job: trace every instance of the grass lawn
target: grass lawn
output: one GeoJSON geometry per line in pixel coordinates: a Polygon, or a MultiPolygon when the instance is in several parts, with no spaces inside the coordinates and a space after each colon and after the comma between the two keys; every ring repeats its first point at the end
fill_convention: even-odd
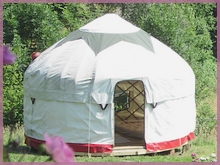
{"type": "MultiPolygon", "coordinates": [[[[181,154],[177,151],[174,155],[164,154],[147,155],[137,156],[116,156],[96,157],[80,156],[76,156],[75,159],[76,162],[192,162],[191,154],[196,153],[198,157],[198,158],[203,157],[210,157],[210,153],[215,153],[217,156],[217,146],[216,133],[211,133],[209,138],[204,138],[200,137],[200,139],[198,138],[193,141],[192,140],[191,146],[189,150],[182,154],[181,154]]],[[[12,162],[16,162],[20,161],[25,162],[41,162],[48,161],[49,156],[45,154],[38,154],[34,152],[31,151],[30,148],[25,145],[23,141],[23,136],[24,132],[23,131],[23,127],[18,127],[12,137],[12,139],[17,139],[19,136],[21,140],[20,146],[15,150],[15,149],[10,151],[9,154],[11,163],[12,162]],[[22,160],[20,160],[21,158],[22,156],[22,160]]],[[[9,128],[5,128],[4,131],[4,146],[6,145],[9,138],[10,133],[9,128]]]]}

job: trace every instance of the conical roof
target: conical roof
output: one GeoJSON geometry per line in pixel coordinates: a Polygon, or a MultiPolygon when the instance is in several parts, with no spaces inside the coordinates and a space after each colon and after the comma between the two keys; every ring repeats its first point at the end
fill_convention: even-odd
{"type": "Polygon", "coordinates": [[[145,48],[150,51],[154,52],[153,46],[149,34],[141,29],[133,25],[115,14],[107,14],[103,16],[96,19],[75,31],[71,33],[56,45],[56,47],[60,46],[64,43],[75,40],[79,39],[83,39],[94,52],[96,55],[101,51],[121,41],[124,41],[143,46],[145,48]]]}
{"type": "Polygon", "coordinates": [[[53,100],[76,102],[87,102],[91,95],[95,102],[99,104],[111,103],[113,100],[114,87],[118,81],[135,79],[143,81],[146,89],[146,98],[149,103],[163,101],[163,100],[184,97],[195,93],[195,79],[193,71],[190,67],[179,55],[164,44],[148,34],[148,33],[126,21],[115,14],[106,14],[71,33],[66,37],[56,43],[41,54],[29,67],[25,72],[24,83],[25,94],[33,98],[37,98],[53,100]]]}

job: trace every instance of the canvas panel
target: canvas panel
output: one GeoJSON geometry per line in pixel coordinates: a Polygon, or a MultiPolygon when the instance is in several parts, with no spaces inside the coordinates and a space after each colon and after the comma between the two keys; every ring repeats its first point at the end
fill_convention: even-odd
{"type": "MultiPolygon", "coordinates": [[[[193,81],[191,82],[192,84],[195,80],[195,76],[193,71],[189,64],[178,54],[173,50],[169,47],[163,43],[161,42],[157,39],[151,36],[151,40],[154,47],[155,52],[154,53],[161,58],[165,62],[163,63],[167,63],[170,65],[177,70],[175,71],[177,75],[180,74],[181,76],[181,77],[190,79],[193,81]]],[[[173,76],[171,71],[170,76],[173,76]]]]}
{"type": "Polygon", "coordinates": [[[154,103],[166,100],[183,97],[195,93],[195,78],[191,68],[181,57],[165,45],[152,37],[149,37],[147,33],[141,30],[128,34],[109,34],[85,32],[77,30],[41,54],[29,67],[25,73],[24,78],[24,85],[25,95],[37,98],[43,98],[47,100],[54,100],[74,102],[88,102],[89,93],[92,92],[93,101],[99,104],[107,104],[112,103],[114,88],[117,82],[123,80],[141,80],[145,83],[147,103],[154,103]],[[94,78],[94,85],[92,84],[94,78]]]}
{"type": "Polygon", "coordinates": [[[184,97],[195,93],[195,79],[194,75],[192,71],[183,59],[178,57],[176,60],[173,60],[172,56],[166,56],[156,55],[140,46],[122,41],[117,44],[110,47],[99,53],[96,59],[95,68],[95,76],[92,95],[94,99],[98,104],[103,103],[111,103],[113,99],[113,94],[115,86],[119,81],[126,80],[142,80],[145,86],[146,98],[147,103],[154,103],[172,99],[184,97]]]}
{"type": "Polygon", "coordinates": [[[83,32],[79,30],[77,30],[71,33],[66,37],[59,42],[56,46],[56,47],[60,47],[61,46],[67,42],[77,40],[79,39],[83,39],[93,51],[93,52],[97,55],[102,51],[111,46],[118,43],[118,42],[123,41],[129,42],[135,44],[140,45],[146,49],[152,52],[154,52],[154,49],[151,40],[150,35],[144,31],[140,29],[139,31],[131,33],[123,33],[119,34],[111,33],[97,33],[83,32]]]}
{"type": "Polygon", "coordinates": [[[163,142],[177,139],[183,137],[187,136],[187,135],[195,130],[196,118],[196,109],[194,95],[190,96],[173,100],[170,100],[159,103],[157,105],[154,109],[151,104],[147,104],[146,107],[147,108],[145,112],[146,119],[145,120],[145,137],[146,143],[150,143],[163,142]]]}
{"type": "Polygon", "coordinates": [[[83,40],[75,40],[77,41],[66,42],[62,47],[58,47],[42,53],[34,62],[30,64],[24,75],[24,95],[35,98],[43,99],[48,100],[67,101],[72,102],[85,102],[88,97],[88,89],[90,88],[93,74],[94,60],[95,55],[92,51],[83,40]]]}
{"type": "Polygon", "coordinates": [[[29,97],[24,97],[24,117],[25,133],[27,136],[35,138],[40,140],[44,140],[44,134],[48,133],[51,135],[58,135],[64,137],[65,141],[70,143],[107,144],[113,144],[113,133],[114,129],[113,125],[112,116],[111,105],[107,106],[106,110],[102,110],[99,105],[89,104],[74,103],[74,105],[68,102],[50,101],[36,99],[33,105],[29,97]]]}
{"type": "Polygon", "coordinates": [[[153,152],[157,152],[170,150],[175,149],[187,144],[187,143],[195,138],[195,136],[193,132],[190,132],[189,134],[183,137],[180,137],[177,139],[169,141],[165,141],[154,143],[147,143],[146,146],[147,151],[153,152]]]}
{"type": "Polygon", "coordinates": [[[92,21],[80,28],[80,31],[94,33],[112,33],[116,34],[131,33],[137,32],[137,31],[141,29],[133,25],[129,22],[123,19],[119,16],[115,14],[109,13],[110,14],[105,14],[105,15],[98,18],[92,21]]]}
{"type": "Polygon", "coordinates": [[[89,45],[96,55],[103,50],[114,44],[121,41],[125,41],[140,45],[147,49],[151,51],[155,51],[153,49],[152,41],[151,43],[150,35],[141,29],[133,25],[129,22],[123,19],[119,16],[115,14],[105,14],[105,15],[94,20],[75,31],[71,33],[60,42],[57,46],[61,46],[64,42],[80,39],[84,39],[88,45],[89,45]]]}

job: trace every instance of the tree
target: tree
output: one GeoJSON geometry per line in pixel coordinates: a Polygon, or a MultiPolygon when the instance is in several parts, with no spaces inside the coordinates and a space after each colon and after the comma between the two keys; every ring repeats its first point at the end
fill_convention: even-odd
{"type": "Polygon", "coordinates": [[[71,3],[67,4],[53,4],[52,6],[54,11],[58,12],[59,14],[59,20],[64,24],[66,29],[67,29],[67,33],[71,32],[81,27],[98,17],[102,16],[103,14],[115,11],[115,5],[101,4],[89,3],[83,4],[85,3],[71,3]]]}
{"type": "Polygon", "coordinates": [[[3,85],[4,91],[4,100],[3,104],[4,108],[4,124],[10,124],[15,122],[22,123],[23,121],[23,75],[31,60],[30,55],[33,51],[42,51],[63,37],[64,35],[63,31],[64,27],[58,18],[57,13],[51,10],[47,4],[4,4],[4,17],[3,21],[4,25],[3,34],[4,44],[8,44],[11,48],[14,53],[18,56],[17,60],[15,64],[11,66],[5,66],[4,69],[3,85]],[[11,120],[11,116],[14,116],[14,120],[15,121],[11,120]]]}

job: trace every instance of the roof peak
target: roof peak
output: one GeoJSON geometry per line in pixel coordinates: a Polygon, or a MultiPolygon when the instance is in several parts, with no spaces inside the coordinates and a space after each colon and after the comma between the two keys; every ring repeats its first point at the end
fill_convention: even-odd
{"type": "Polygon", "coordinates": [[[118,15],[114,13],[108,13],[92,21],[79,29],[79,30],[84,32],[99,33],[133,33],[139,31],[140,29],[129,22],[125,20],[118,15]]]}

